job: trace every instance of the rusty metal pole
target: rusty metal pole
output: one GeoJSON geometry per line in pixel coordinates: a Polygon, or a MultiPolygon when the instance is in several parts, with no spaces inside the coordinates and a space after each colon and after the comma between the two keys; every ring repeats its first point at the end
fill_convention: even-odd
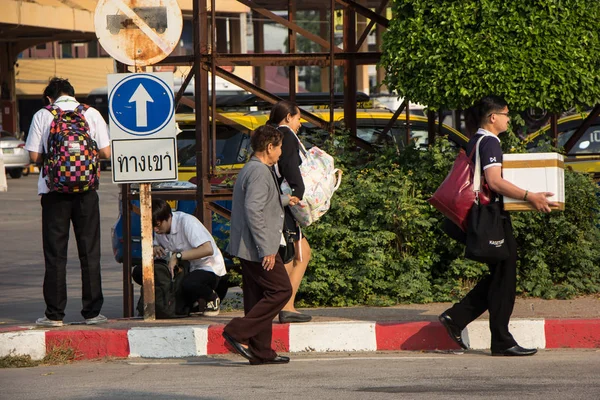
{"type": "Polygon", "coordinates": [[[406,136],[406,145],[407,147],[410,143],[411,137],[411,132],[410,111],[410,101],[409,99],[405,97],[404,101],[406,102],[405,113],[406,136]]]}
{"type": "Polygon", "coordinates": [[[435,130],[435,125],[436,123],[435,118],[436,116],[434,111],[429,110],[427,111],[428,127],[428,144],[429,146],[434,144],[435,140],[436,133],[435,130]]]}
{"type": "MultiPolygon", "coordinates": [[[[253,28],[254,54],[264,54],[264,24],[262,20],[263,17],[257,12],[253,11],[252,15],[253,21],[253,28]]],[[[254,66],[254,84],[264,89],[266,81],[265,72],[264,66],[254,66]]]]}
{"type": "Polygon", "coordinates": [[[209,142],[209,112],[210,110],[208,96],[209,73],[205,64],[202,59],[203,54],[210,55],[209,37],[207,0],[197,0],[194,4],[195,8],[194,15],[194,22],[195,64],[196,68],[195,77],[196,115],[196,151],[197,183],[197,202],[196,215],[199,219],[209,231],[211,230],[211,212],[208,207],[207,196],[211,191],[209,179],[210,162],[209,157],[210,153],[209,142]]]}
{"type": "Polygon", "coordinates": [[[356,99],[357,89],[356,70],[357,66],[356,57],[356,14],[354,10],[347,6],[344,11],[344,51],[350,55],[344,62],[344,120],[347,128],[352,136],[356,137],[356,99]]]}
{"type": "Polygon", "coordinates": [[[121,212],[123,217],[122,224],[123,252],[123,317],[128,318],[133,316],[133,287],[131,275],[131,214],[130,199],[129,195],[130,191],[130,184],[121,184],[121,212]]]}
{"type": "MultiPolygon", "coordinates": [[[[153,237],[151,183],[140,183],[139,187],[140,195],[141,238],[142,256],[143,289],[144,305],[144,321],[153,321],[156,319],[155,306],[155,287],[154,276],[153,253],[153,237]]],[[[136,73],[144,72],[142,68],[135,66],[136,73]]]]}
{"type": "Polygon", "coordinates": [[[144,321],[152,321],[156,319],[155,310],[155,286],[154,277],[153,254],[153,238],[152,234],[153,228],[152,224],[151,187],[151,183],[140,183],[140,200],[141,232],[142,261],[143,283],[144,309],[144,321]]]}
{"type": "MultiPolygon", "coordinates": [[[[289,98],[291,102],[295,103],[296,99],[297,81],[297,69],[295,65],[291,65],[288,67],[289,89],[289,98]]],[[[288,29],[288,53],[292,54],[296,54],[296,33],[292,29],[288,29]]],[[[296,4],[295,0],[288,0],[288,19],[291,23],[295,23],[296,15],[296,4]]]]}
{"type": "MultiPolygon", "coordinates": [[[[131,275],[132,262],[131,257],[131,213],[130,188],[130,184],[120,184],[121,196],[121,213],[123,217],[122,224],[123,252],[123,317],[128,318],[133,316],[133,299],[134,301],[133,285],[131,275]]],[[[116,68],[118,73],[127,73],[127,67],[124,63],[117,62],[116,68]]]]}
{"type": "Polygon", "coordinates": [[[334,96],[335,86],[335,56],[334,52],[335,36],[335,0],[331,0],[330,7],[330,20],[329,39],[330,43],[329,66],[329,79],[330,101],[330,107],[329,130],[330,134],[333,136],[335,132],[335,123],[334,102],[335,94],[334,96]]]}
{"type": "Polygon", "coordinates": [[[558,125],[557,120],[558,122],[558,116],[556,113],[552,113],[551,116],[550,122],[551,128],[552,140],[553,146],[557,146],[558,144],[558,125]]]}

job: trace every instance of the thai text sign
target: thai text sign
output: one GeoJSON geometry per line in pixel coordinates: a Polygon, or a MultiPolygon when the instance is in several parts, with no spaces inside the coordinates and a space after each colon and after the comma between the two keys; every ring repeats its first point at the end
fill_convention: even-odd
{"type": "Polygon", "coordinates": [[[174,114],[173,73],[108,74],[108,100],[112,154],[113,183],[123,183],[177,180],[177,163],[176,128],[174,114]]]}

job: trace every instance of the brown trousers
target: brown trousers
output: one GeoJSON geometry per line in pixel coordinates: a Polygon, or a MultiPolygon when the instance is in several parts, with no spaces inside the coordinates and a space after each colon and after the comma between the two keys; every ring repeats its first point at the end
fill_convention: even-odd
{"type": "Polygon", "coordinates": [[[277,254],[274,268],[269,271],[264,270],[261,263],[240,259],[242,267],[243,283],[243,295],[245,316],[232,319],[223,330],[240,343],[248,344],[250,350],[256,357],[262,360],[274,359],[277,355],[271,346],[272,336],[272,322],[274,318],[289,300],[292,294],[292,287],[286,270],[281,257],[277,254]]]}

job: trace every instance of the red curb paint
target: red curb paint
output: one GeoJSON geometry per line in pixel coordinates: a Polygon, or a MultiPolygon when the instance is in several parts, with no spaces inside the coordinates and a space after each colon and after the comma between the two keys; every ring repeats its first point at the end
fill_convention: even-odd
{"type": "MultiPolygon", "coordinates": [[[[235,353],[226,342],[222,335],[224,325],[211,325],[208,329],[208,333],[207,354],[218,354],[235,353]]],[[[289,324],[273,324],[272,348],[277,352],[289,352],[289,324]]]]}
{"type": "Polygon", "coordinates": [[[1,327],[0,329],[0,333],[13,332],[18,332],[26,330],[30,330],[35,331],[31,329],[26,327],[1,327]]]}
{"type": "Polygon", "coordinates": [[[50,353],[54,347],[69,347],[75,350],[77,359],[91,359],[107,357],[128,357],[130,352],[127,330],[122,330],[107,329],[103,330],[77,331],[46,331],[46,353],[50,353]]]}
{"type": "Polygon", "coordinates": [[[545,320],[545,326],[546,348],[600,348],[600,320],[545,320]]]}
{"type": "Polygon", "coordinates": [[[210,325],[208,329],[207,348],[207,354],[225,354],[234,351],[232,350],[230,351],[228,347],[227,348],[225,344],[225,340],[222,335],[224,325],[210,325]]]}
{"type": "Polygon", "coordinates": [[[410,322],[406,323],[396,322],[384,322],[376,324],[376,334],[377,350],[414,350],[418,351],[425,350],[454,350],[460,348],[448,335],[444,327],[438,322],[410,322]]]}
{"type": "Polygon", "coordinates": [[[289,352],[289,324],[274,324],[273,326],[272,347],[276,352],[289,352]]]}

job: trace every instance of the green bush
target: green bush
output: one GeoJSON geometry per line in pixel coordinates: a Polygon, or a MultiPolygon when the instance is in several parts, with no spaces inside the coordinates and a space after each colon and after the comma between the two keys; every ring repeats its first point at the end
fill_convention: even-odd
{"type": "MultiPolygon", "coordinates": [[[[441,230],[442,215],[428,204],[427,200],[445,177],[456,157],[456,150],[442,139],[425,152],[409,146],[399,156],[393,148],[376,154],[367,154],[359,151],[337,135],[336,151],[338,165],[344,172],[342,184],[333,199],[330,211],[319,221],[305,230],[313,255],[299,294],[301,304],[318,306],[383,305],[455,300],[465,294],[487,271],[487,266],[463,258],[464,247],[446,236],[441,230]]],[[[545,215],[531,212],[515,213],[513,221],[520,252],[518,291],[522,294],[550,298],[563,298],[600,291],[600,252],[595,245],[600,237],[597,194],[599,189],[588,176],[566,170],[566,210],[545,215]]],[[[509,146],[515,142],[508,138],[504,142],[509,146]]]]}
{"type": "Polygon", "coordinates": [[[484,96],[490,94],[502,95],[514,110],[524,110],[532,106],[559,113],[574,106],[586,107],[597,104],[600,98],[600,8],[597,0],[539,0],[533,1],[511,0],[393,0],[393,16],[383,38],[381,65],[386,71],[385,84],[401,96],[428,106],[432,109],[465,109],[484,96]]]}

